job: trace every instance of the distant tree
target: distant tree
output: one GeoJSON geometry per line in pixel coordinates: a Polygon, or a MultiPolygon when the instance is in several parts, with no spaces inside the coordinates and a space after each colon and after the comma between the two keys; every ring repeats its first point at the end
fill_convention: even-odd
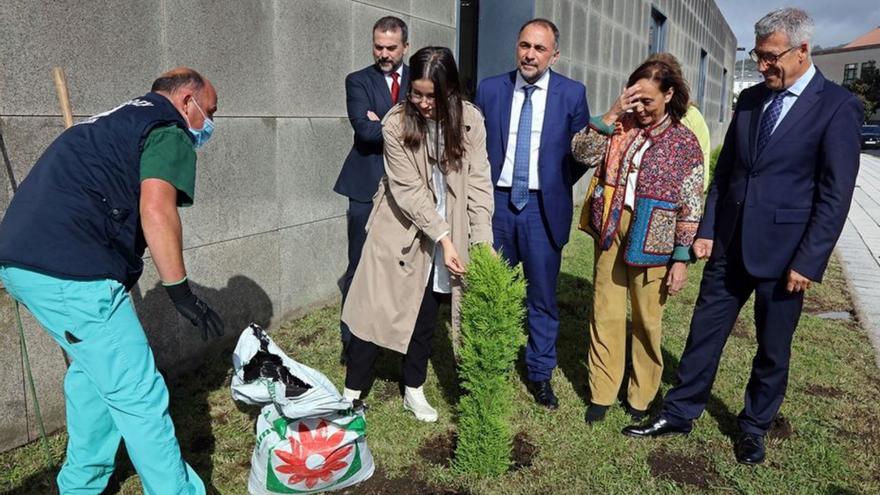
{"type": "Polygon", "coordinates": [[[880,109],[880,71],[876,68],[871,69],[863,68],[861,76],[853,82],[843,85],[850,91],[861,101],[864,106],[865,114],[865,119],[870,119],[873,114],[880,109]]]}

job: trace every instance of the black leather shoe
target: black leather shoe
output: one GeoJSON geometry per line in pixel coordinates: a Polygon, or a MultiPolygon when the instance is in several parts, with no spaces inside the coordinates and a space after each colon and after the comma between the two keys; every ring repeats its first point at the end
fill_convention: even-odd
{"type": "Polygon", "coordinates": [[[591,403],[588,407],[586,411],[585,418],[586,423],[590,424],[602,421],[605,417],[609,406],[604,406],[591,403]]]}
{"type": "Polygon", "coordinates": [[[691,430],[690,424],[684,427],[676,425],[661,417],[658,417],[650,421],[641,425],[631,425],[624,428],[621,432],[627,436],[637,438],[649,438],[660,437],[670,435],[688,434],[691,430]]]}
{"type": "Polygon", "coordinates": [[[736,459],[739,463],[747,465],[755,465],[763,463],[765,458],[764,436],[760,435],[743,433],[737,441],[734,447],[736,459]]]}
{"type": "Polygon", "coordinates": [[[532,382],[532,392],[537,403],[549,409],[558,409],[558,400],[554,393],[549,380],[546,381],[532,382]]]}

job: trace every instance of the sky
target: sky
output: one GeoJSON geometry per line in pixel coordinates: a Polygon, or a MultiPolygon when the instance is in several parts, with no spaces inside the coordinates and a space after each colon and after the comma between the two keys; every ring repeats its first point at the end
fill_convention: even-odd
{"type": "MultiPolygon", "coordinates": [[[[754,23],[765,14],[777,8],[790,6],[804,9],[812,16],[816,26],[813,38],[813,45],[820,45],[825,48],[847,43],[880,25],[880,0],[800,0],[795,2],[780,0],[715,0],[737,38],[738,46],[745,47],[748,52],[754,45],[754,23]]],[[[739,52],[740,57],[744,56],[743,52],[739,52]]]]}

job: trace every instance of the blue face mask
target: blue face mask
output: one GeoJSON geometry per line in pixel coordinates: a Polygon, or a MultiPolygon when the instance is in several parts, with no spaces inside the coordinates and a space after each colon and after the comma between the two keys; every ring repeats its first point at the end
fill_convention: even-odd
{"type": "Polygon", "coordinates": [[[207,116],[193,97],[192,101],[203,115],[204,119],[204,123],[202,129],[196,129],[190,128],[188,129],[195,139],[194,146],[193,144],[194,149],[198,149],[203,146],[208,142],[214,131],[215,127],[213,120],[207,117],[207,116]]]}

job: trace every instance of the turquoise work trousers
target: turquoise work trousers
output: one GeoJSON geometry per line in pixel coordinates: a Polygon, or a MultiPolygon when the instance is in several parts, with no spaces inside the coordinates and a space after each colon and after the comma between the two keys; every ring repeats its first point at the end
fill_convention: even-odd
{"type": "Polygon", "coordinates": [[[119,282],[111,280],[84,281],[61,279],[18,267],[0,265],[0,276],[8,292],[25,306],[73,360],[64,379],[68,441],[66,459],[57,479],[60,494],[101,494],[113,471],[120,439],[124,439],[129,456],[148,495],[205,495],[204,483],[187,463],[183,461],[168,408],[169,396],[165,382],[157,370],[152,352],[128,294],[119,282]]]}

